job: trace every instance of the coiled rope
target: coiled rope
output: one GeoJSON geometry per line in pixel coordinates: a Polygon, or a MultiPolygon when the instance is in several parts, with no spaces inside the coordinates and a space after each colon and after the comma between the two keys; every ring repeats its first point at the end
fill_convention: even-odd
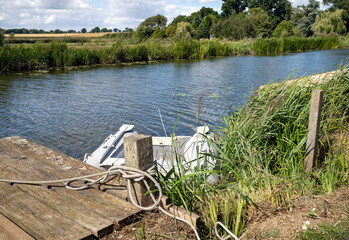
{"type": "MultiPolygon", "coordinates": [[[[147,171],[143,171],[135,168],[123,166],[113,166],[105,172],[98,173],[86,175],[78,177],[55,180],[41,181],[14,180],[8,179],[0,179],[0,182],[3,182],[13,184],[22,184],[43,185],[47,185],[57,183],[65,183],[65,188],[72,190],[83,190],[91,187],[96,184],[101,184],[105,183],[107,179],[111,176],[119,175],[127,180],[128,188],[128,194],[130,198],[131,203],[137,207],[143,210],[149,211],[158,208],[162,212],[168,216],[179,220],[186,223],[191,227],[195,234],[197,239],[200,240],[199,234],[196,229],[191,222],[181,218],[175,217],[160,206],[160,202],[162,197],[162,191],[159,183],[155,179],[152,175],[156,174],[155,170],[155,166],[151,167],[147,171]],[[146,207],[142,206],[134,199],[132,189],[132,181],[137,182],[142,181],[146,187],[151,198],[153,202],[152,206],[146,207]],[[155,197],[146,179],[146,178],[153,182],[158,191],[158,195],[159,196],[155,197]],[[80,186],[72,186],[71,184],[78,181],[82,181],[84,185],[80,186]],[[101,176],[101,177],[95,180],[91,178],[101,176]]],[[[225,240],[232,237],[236,240],[239,239],[225,227],[220,221],[215,224],[215,231],[218,238],[222,240],[225,240]],[[219,235],[217,228],[219,224],[228,234],[228,236],[224,238],[219,235]]]]}

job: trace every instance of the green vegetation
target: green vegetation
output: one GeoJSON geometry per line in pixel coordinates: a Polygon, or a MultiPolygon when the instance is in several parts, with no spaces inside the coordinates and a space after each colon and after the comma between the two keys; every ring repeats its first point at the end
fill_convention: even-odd
{"type": "Polygon", "coordinates": [[[337,37],[317,37],[307,38],[291,37],[289,38],[280,38],[260,39],[256,41],[252,44],[251,49],[255,54],[274,54],[288,52],[301,51],[305,51],[317,49],[328,49],[337,48],[341,46],[341,40],[337,37]]]}
{"type": "Polygon", "coordinates": [[[303,240],[329,240],[348,239],[349,235],[349,220],[346,220],[346,221],[340,224],[330,225],[332,224],[323,224],[319,225],[318,229],[311,229],[305,232],[301,232],[300,235],[300,239],[303,240]]]}
{"type": "Polygon", "coordinates": [[[329,33],[345,34],[347,31],[344,20],[343,20],[346,13],[343,9],[339,9],[341,10],[337,10],[334,12],[323,12],[316,20],[313,26],[312,25],[312,30],[316,33],[331,34],[329,33]]]}
{"type": "MultiPolygon", "coordinates": [[[[322,34],[334,34],[345,35],[349,29],[349,5],[347,0],[325,0],[324,4],[328,5],[329,9],[322,11],[320,8],[320,2],[315,0],[309,0],[309,4],[298,6],[292,9],[291,0],[224,0],[221,7],[222,13],[220,14],[210,7],[203,7],[198,11],[191,13],[189,16],[179,15],[167,26],[167,17],[159,14],[149,17],[139,24],[136,30],[125,28],[122,32],[133,32],[135,37],[142,41],[151,38],[160,38],[158,39],[178,37],[183,31],[183,25],[179,29],[180,23],[185,23],[187,31],[190,27],[190,37],[196,39],[209,39],[212,37],[229,40],[239,40],[247,38],[262,37],[277,37],[282,36],[282,31],[286,30],[286,37],[296,33],[300,33],[307,37],[322,34]]],[[[46,33],[76,33],[76,30],[63,31],[59,29],[51,30],[47,32],[41,29],[30,29],[22,28],[20,29],[9,29],[5,30],[6,34],[14,33],[19,34],[34,33],[32,34],[46,33]]],[[[118,28],[111,29],[103,28],[97,26],[90,30],[90,33],[111,32],[121,32],[118,28]]],[[[88,29],[82,28],[78,33],[86,33],[88,29]]]]}
{"type": "Polygon", "coordinates": [[[348,43],[347,38],[329,37],[323,37],[301,38],[292,37],[288,38],[277,38],[253,40],[233,42],[224,42],[217,40],[211,40],[199,41],[191,39],[180,38],[176,40],[164,42],[157,40],[138,43],[134,44],[123,34],[117,34],[116,37],[113,35],[107,35],[105,39],[111,39],[111,41],[91,43],[83,40],[79,41],[74,38],[67,41],[71,43],[56,42],[50,43],[38,43],[30,44],[12,45],[6,44],[0,48],[0,68],[2,72],[7,71],[16,71],[39,70],[55,67],[66,67],[86,65],[105,64],[115,64],[125,62],[152,61],[157,60],[186,59],[200,59],[212,57],[254,54],[273,54],[296,51],[301,51],[319,49],[328,49],[340,47],[348,43]],[[132,44],[123,44],[128,41],[132,44]],[[114,39],[119,41],[113,43],[114,39]],[[108,46],[109,42],[113,45],[108,46]]]}
{"type": "MultiPolygon", "coordinates": [[[[339,187],[349,185],[349,156],[347,150],[347,142],[340,143],[341,136],[348,136],[349,118],[349,67],[342,67],[331,80],[320,85],[311,81],[308,77],[290,84],[282,83],[268,85],[253,94],[245,106],[223,118],[225,126],[216,133],[216,143],[209,141],[216,149],[218,153],[217,158],[218,162],[214,168],[205,160],[206,156],[202,156],[203,164],[193,173],[185,171],[180,156],[174,156],[173,163],[180,167],[171,169],[167,174],[158,176],[166,195],[170,197],[174,203],[182,206],[188,210],[196,212],[202,217],[203,225],[202,234],[209,239],[214,236],[214,226],[216,221],[220,221],[234,233],[240,235],[246,224],[249,207],[259,210],[291,210],[294,202],[302,196],[323,193],[330,193],[339,187]],[[325,91],[321,118],[319,156],[312,173],[303,172],[304,159],[306,151],[305,147],[308,130],[309,108],[312,89],[321,89],[325,91]],[[219,182],[214,185],[207,184],[206,180],[209,175],[221,176],[219,182]]],[[[276,230],[267,234],[273,236],[279,234],[276,230]]]]}
{"type": "Polygon", "coordinates": [[[4,36],[2,31],[1,30],[0,28],[0,48],[4,43],[4,36]]]}
{"type": "MultiPolygon", "coordinates": [[[[87,32],[87,28],[82,28],[79,34],[69,35],[45,35],[39,36],[44,30],[22,28],[2,30],[8,35],[5,40],[5,46],[0,49],[1,54],[0,60],[1,72],[43,69],[53,67],[64,67],[95,64],[113,64],[121,62],[179,59],[200,59],[208,57],[241,55],[250,54],[275,54],[289,52],[336,48],[349,46],[347,34],[349,27],[348,1],[340,0],[327,0],[323,2],[331,7],[327,11],[321,11],[319,2],[315,0],[309,0],[308,4],[293,9],[289,0],[223,0],[221,15],[212,8],[204,7],[188,16],[178,15],[168,26],[166,17],[159,14],[149,17],[139,24],[137,29],[126,28],[122,31],[117,28],[111,29],[96,27],[87,32]],[[26,33],[35,33],[29,37],[22,35],[26,33]],[[55,61],[58,50],[60,59],[55,61]],[[105,32],[104,37],[100,37],[100,32],[105,32]],[[56,54],[50,56],[51,52],[56,54]]],[[[48,33],[63,33],[63,31],[56,29],[48,33]]],[[[76,30],[69,30],[64,33],[76,33],[76,30]]],[[[0,35],[0,47],[3,43],[1,34],[0,35]]]]}

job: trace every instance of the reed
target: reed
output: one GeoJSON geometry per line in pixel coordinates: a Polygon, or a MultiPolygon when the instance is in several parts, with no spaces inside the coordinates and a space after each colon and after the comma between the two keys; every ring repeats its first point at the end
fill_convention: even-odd
{"type": "MultiPolygon", "coordinates": [[[[217,40],[211,40],[199,41],[191,39],[159,40],[149,40],[145,42],[138,42],[133,38],[125,34],[116,34],[115,37],[107,37],[98,39],[92,44],[86,40],[77,42],[78,45],[74,45],[56,41],[49,43],[41,43],[37,42],[33,44],[11,45],[6,44],[0,48],[0,66],[2,71],[26,71],[51,68],[54,67],[65,67],[96,64],[114,64],[122,62],[130,62],[160,60],[183,59],[200,59],[214,57],[255,54],[273,54],[294,51],[302,51],[318,49],[328,49],[348,45],[347,38],[329,37],[295,38],[278,38],[264,39],[234,42],[225,42],[217,40]]],[[[70,41],[77,40],[79,39],[71,39],[70,41]]]]}
{"type": "Polygon", "coordinates": [[[337,48],[341,45],[340,39],[334,35],[329,37],[318,37],[302,38],[296,37],[280,38],[260,39],[254,42],[251,46],[251,50],[256,54],[275,54],[287,52],[304,51],[324,49],[328,49],[337,48]]]}
{"type": "Polygon", "coordinates": [[[248,209],[260,209],[276,211],[282,209],[291,209],[294,201],[301,196],[307,194],[316,194],[320,192],[331,192],[338,187],[349,184],[349,157],[346,146],[343,150],[336,150],[333,146],[340,131],[348,134],[349,118],[349,67],[343,67],[337,71],[336,75],[329,81],[321,85],[312,82],[307,77],[290,85],[285,82],[271,85],[265,87],[251,97],[244,107],[233,113],[229,114],[223,118],[225,126],[216,133],[217,142],[208,141],[215,147],[218,153],[215,169],[202,167],[197,172],[188,174],[182,166],[181,156],[176,155],[173,161],[173,168],[165,175],[159,177],[165,193],[177,204],[184,206],[188,210],[197,212],[203,219],[202,235],[212,239],[214,235],[214,226],[217,221],[221,221],[234,233],[239,235],[248,223],[246,218],[248,209]],[[321,120],[319,156],[316,166],[312,173],[305,173],[303,169],[311,93],[314,88],[325,90],[321,120]],[[206,178],[211,174],[219,174],[221,181],[212,187],[206,183],[206,178]]]}

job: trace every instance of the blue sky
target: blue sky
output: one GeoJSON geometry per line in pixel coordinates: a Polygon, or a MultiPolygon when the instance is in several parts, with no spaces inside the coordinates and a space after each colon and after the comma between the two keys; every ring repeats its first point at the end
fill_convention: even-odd
{"type": "MultiPolygon", "coordinates": [[[[151,1],[143,0],[0,0],[0,27],[5,29],[14,28],[34,28],[48,30],[60,29],[64,30],[73,29],[78,31],[85,27],[88,31],[96,26],[102,27],[123,29],[127,27],[136,28],[144,19],[157,14],[162,14],[168,18],[169,24],[175,16],[181,15],[189,15],[193,12],[198,11],[202,6],[210,7],[219,12],[222,4],[222,0],[155,0],[151,1]]],[[[307,4],[309,0],[292,0],[293,6],[307,4]]]]}

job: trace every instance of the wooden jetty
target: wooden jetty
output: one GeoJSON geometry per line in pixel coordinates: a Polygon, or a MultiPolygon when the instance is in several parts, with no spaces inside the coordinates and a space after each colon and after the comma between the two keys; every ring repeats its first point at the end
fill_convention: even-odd
{"type": "MultiPolygon", "coordinates": [[[[52,186],[0,183],[0,239],[96,239],[113,231],[115,225],[120,224],[141,211],[125,200],[127,196],[126,188],[120,180],[115,179],[106,185],[78,191],[66,189],[62,184],[56,184],[52,186]]],[[[68,178],[101,172],[102,171],[82,162],[20,137],[0,138],[0,178],[24,180],[51,180],[68,178]]]]}

